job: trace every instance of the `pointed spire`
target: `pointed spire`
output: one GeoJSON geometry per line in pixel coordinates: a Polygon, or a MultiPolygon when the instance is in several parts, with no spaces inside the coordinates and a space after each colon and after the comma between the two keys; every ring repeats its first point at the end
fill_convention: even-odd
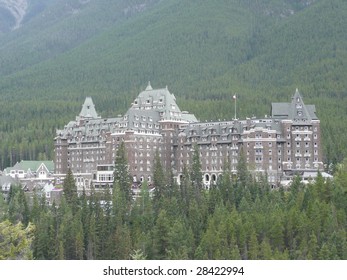
{"type": "Polygon", "coordinates": [[[149,90],[153,90],[152,86],[151,85],[150,81],[149,81],[147,86],[145,90],[148,91],[149,90]]]}
{"type": "Polygon", "coordinates": [[[296,90],[292,100],[292,118],[297,119],[306,119],[306,120],[311,118],[308,110],[304,103],[297,87],[296,90]]]}
{"type": "Polygon", "coordinates": [[[298,89],[297,87],[295,93],[293,97],[293,102],[296,103],[303,103],[302,100],[301,96],[298,89]]]}
{"type": "Polygon", "coordinates": [[[95,106],[93,102],[91,97],[86,97],[84,104],[82,105],[82,109],[79,115],[80,118],[96,118],[100,117],[97,115],[96,109],[95,111],[95,106]]]}

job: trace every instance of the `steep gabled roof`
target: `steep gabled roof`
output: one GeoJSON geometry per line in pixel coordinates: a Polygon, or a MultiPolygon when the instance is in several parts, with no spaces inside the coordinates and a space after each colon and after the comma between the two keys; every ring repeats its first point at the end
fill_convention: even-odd
{"type": "Polygon", "coordinates": [[[22,160],[22,161],[18,163],[18,162],[12,167],[7,168],[5,169],[8,174],[11,170],[21,170],[25,171],[32,170],[30,171],[35,172],[42,166],[40,165],[44,165],[48,171],[53,172],[54,170],[54,165],[53,161],[28,161],[22,160]]]}
{"type": "Polygon", "coordinates": [[[182,112],[178,106],[174,94],[170,93],[167,87],[159,89],[153,89],[149,82],[148,85],[144,91],[142,91],[134,101],[129,109],[125,115],[123,123],[128,123],[127,128],[134,128],[134,120],[136,123],[137,119],[141,124],[150,123],[157,123],[162,120],[178,121],[185,122],[196,122],[197,120],[194,115],[190,114],[186,112],[182,112]]]}
{"type": "Polygon", "coordinates": [[[93,119],[100,118],[97,113],[95,109],[95,106],[93,102],[91,97],[86,97],[84,104],[82,105],[82,109],[79,115],[79,118],[82,119],[93,119]]]}
{"type": "Polygon", "coordinates": [[[291,103],[272,103],[272,113],[271,111],[272,118],[285,119],[304,121],[317,120],[315,105],[305,105],[301,96],[297,88],[291,103]]]}

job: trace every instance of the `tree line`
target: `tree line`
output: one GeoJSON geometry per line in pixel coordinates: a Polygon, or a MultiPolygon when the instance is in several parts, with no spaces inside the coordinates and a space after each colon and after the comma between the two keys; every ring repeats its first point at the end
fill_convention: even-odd
{"type": "Polygon", "coordinates": [[[207,191],[202,184],[199,154],[196,149],[193,163],[190,168],[185,168],[183,180],[179,186],[172,179],[172,174],[167,174],[162,167],[159,156],[156,156],[152,187],[144,182],[139,195],[134,199],[123,145],[117,152],[114,184],[112,188],[99,193],[92,188],[90,195],[85,192],[78,196],[73,174],[69,172],[63,184],[64,194],[59,205],[46,206],[45,196],[34,196],[33,202],[29,205],[23,190],[15,187],[11,189],[7,202],[0,204],[1,213],[0,236],[8,236],[3,230],[4,226],[20,233],[22,240],[20,247],[12,251],[12,255],[6,255],[10,240],[0,243],[0,258],[68,259],[211,259],[347,259],[346,227],[347,223],[347,161],[339,165],[333,181],[326,180],[319,174],[315,182],[303,186],[299,177],[295,178],[289,189],[272,189],[267,182],[266,176],[255,179],[247,170],[246,162],[240,158],[236,177],[229,173],[227,166],[218,182],[207,191]]]}

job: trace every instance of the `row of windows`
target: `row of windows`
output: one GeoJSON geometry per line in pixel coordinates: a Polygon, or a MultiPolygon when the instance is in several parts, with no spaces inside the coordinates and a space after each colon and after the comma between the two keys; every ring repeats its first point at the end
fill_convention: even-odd
{"type": "Polygon", "coordinates": [[[99,174],[98,178],[99,176],[99,179],[97,180],[104,182],[104,181],[113,182],[113,175],[111,174],[99,174]]]}
{"type": "Polygon", "coordinates": [[[143,166],[141,166],[137,167],[139,166],[135,166],[133,167],[134,171],[142,171],[146,170],[147,172],[151,172],[151,167],[147,166],[145,169],[143,166]]]}
{"type": "MultiPolygon", "coordinates": [[[[290,130],[297,131],[311,131],[312,129],[312,127],[310,126],[294,126],[290,127],[287,127],[287,131],[292,131],[290,130]]],[[[316,128],[315,126],[313,129],[314,132],[317,132],[318,130],[317,126],[316,128]]]]}

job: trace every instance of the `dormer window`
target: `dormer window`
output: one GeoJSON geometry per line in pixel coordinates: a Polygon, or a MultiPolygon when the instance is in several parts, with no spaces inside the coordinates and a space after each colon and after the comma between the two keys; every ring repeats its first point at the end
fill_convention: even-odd
{"type": "Polygon", "coordinates": [[[146,101],[147,104],[150,104],[150,100],[148,98],[146,101]]]}
{"type": "Polygon", "coordinates": [[[134,104],[137,105],[138,103],[137,99],[136,101],[135,99],[134,104]]]}
{"type": "Polygon", "coordinates": [[[163,99],[161,97],[159,100],[159,103],[162,103],[163,101],[163,99]]]}

